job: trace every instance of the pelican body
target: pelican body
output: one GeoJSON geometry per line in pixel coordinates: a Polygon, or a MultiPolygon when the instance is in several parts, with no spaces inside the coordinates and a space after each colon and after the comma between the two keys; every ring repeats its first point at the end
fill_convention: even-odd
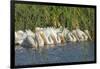
{"type": "Polygon", "coordinates": [[[65,43],[67,41],[75,42],[78,41],[87,41],[88,39],[92,40],[91,36],[90,35],[88,30],[85,30],[83,31],[78,28],[71,31],[70,31],[66,28],[65,27],[62,31],[61,28],[56,28],[50,27],[44,28],[36,27],[35,30],[34,34],[30,29],[28,29],[24,31],[20,30],[16,32],[15,33],[15,44],[17,44],[17,43],[22,46],[25,47],[33,48],[44,47],[46,45],[53,45],[65,43]]]}

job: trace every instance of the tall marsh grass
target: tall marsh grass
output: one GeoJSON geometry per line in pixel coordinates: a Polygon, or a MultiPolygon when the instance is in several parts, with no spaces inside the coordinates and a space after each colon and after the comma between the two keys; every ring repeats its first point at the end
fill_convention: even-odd
{"type": "Polygon", "coordinates": [[[30,29],[34,31],[35,27],[54,27],[59,28],[60,26],[65,27],[66,27],[70,30],[72,30],[76,28],[79,28],[83,30],[88,29],[93,39],[95,34],[94,28],[95,29],[94,27],[95,25],[95,19],[94,21],[95,17],[94,19],[95,10],[92,8],[73,7],[61,6],[42,5],[36,5],[20,4],[16,4],[15,7],[15,29],[16,31],[22,29],[22,30],[26,29],[30,29]]]}

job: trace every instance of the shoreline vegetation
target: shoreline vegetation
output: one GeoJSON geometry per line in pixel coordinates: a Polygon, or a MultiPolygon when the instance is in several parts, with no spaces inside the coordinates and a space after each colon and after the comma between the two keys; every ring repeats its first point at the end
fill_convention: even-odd
{"type": "Polygon", "coordinates": [[[95,18],[94,13],[95,15],[95,10],[92,8],[73,7],[61,6],[54,6],[48,5],[50,6],[44,5],[36,5],[20,4],[15,4],[15,35],[15,43],[19,41],[20,39],[19,44],[23,44],[23,41],[25,41],[31,44],[31,46],[41,46],[47,43],[51,43],[49,42],[56,44],[58,39],[58,43],[60,42],[62,43],[66,41],[74,41],[72,42],[81,41],[94,40],[95,38],[95,18]],[[32,44],[31,42],[32,40],[32,44]],[[37,40],[34,40],[35,39],[37,40]]]}

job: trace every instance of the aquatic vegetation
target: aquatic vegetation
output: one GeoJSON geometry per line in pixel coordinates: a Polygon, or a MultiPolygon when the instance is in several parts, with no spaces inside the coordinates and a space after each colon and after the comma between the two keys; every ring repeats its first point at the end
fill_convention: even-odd
{"type": "Polygon", "coordinates": [[[74,29],[80,28],[80,29],[84,31],[84,30],[88,30],[91,37],[91,39],[96,39],[94,38],[95,34],[95,26],[94,28],[95,24],[95,18],[94,13],[95,15],[95,10],[92,8],[73,7],[61,6],[41,5],[36,5],[20,4],[16,4],[15,7],[15,31],[29,29],[33,31],[31,32],[35,32],[35,28],[38,27],[46,28],[47,27],[62,28],[62,30],[67,27],[71,32],[74,29]]]}

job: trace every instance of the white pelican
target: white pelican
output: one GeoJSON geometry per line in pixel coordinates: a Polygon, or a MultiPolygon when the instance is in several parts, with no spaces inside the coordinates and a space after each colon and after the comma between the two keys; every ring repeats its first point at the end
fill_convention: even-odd
{"type": "Polygon", "coordinates": [[[84,32],[79,29],[76,29],[76,32],[79,39],[79,41],[84,41],[88,39],[88,37],[84,32]]]}
{"type": "Polygon", "coordinates": [[[23,41],[21,45],[21,46],[29,48],[35,48],[36,50],[37,46],[37,43],[33,37],[32,39],[32,37],[27,35],[27,36],[23,41]]]}
{"type": "Polygon", "coordinates": [[[73,33],[77,40],[78,42],[79,40],[76,30],[72,30],[72,34],[73,33]]]}
{"type": "Polygon", "coordinates": [[[68,36],[67,35],[68,41],[76,42],[77,40],[73,33],[71,32],[70,32],[67,34],[68,36]]]}
{"type": "Polygon", "coordinates": [[[35,36],[35,34],[29,29],[27,30],[25,30],[28,36],[30,36],[34,38],[35,36]]]}
{"type": "Polygon", "coordinates": [[[67,28],[64,28],[62,32],[62,33],[64,36],[65,40],[67,40],[67,35],[69,31],[67,28]]]}
{"type": "Polygon", "coordinates": [[[63,33],[62,32],[58,32],[57,34],[57,38],[59,41],[59,43],[65,43],[65,39],[63,33]]]}
{"type": "Polygon", "coordinates": [[[84,31],[90,40],[92,40],[91,36],[90,35],[88,30],[84,30],[84,31]]]}
{"type": "Polygon", "coordinates": [[[45,35],[45,32],[41,31],[41,35],[44,41],[44,44],[47,44],[45,45],[50,44],[54,44],[53,40],[52,39],[50,35],[49,37],[46,33],[45,35]]]}
{"type": "Polygon", "coordinates": [[[50,28],[44,28],[43,30],[42,28],[41,35],[44,41],[44,44],[47,44],[45,45],[50,44],[54,44],[54,42],[51,36],[50,28]]]}
{"type": "Polygon", "coordinates": [[[36,31],[35,34],[35,38],[37,42],[39,47],[43,47],[44,45],[44,41],[42,37],[41,36],[41,28],[38,27],[34,30],[36,31]]]}
{"type": "Polygon", "coordinates": [[[22,30],[18,30],[20,31],[15,32],[15,44],[19,44],[20,45],[26,37],[26,35],[22,30]]]}
{"type": "Polygon", "coordinates": [[[50,29],[52,40],[53,38],[54,44],[61,43],[60,37],[58,37],[57,33],[54,28],[52,28],[50,29]]]}

